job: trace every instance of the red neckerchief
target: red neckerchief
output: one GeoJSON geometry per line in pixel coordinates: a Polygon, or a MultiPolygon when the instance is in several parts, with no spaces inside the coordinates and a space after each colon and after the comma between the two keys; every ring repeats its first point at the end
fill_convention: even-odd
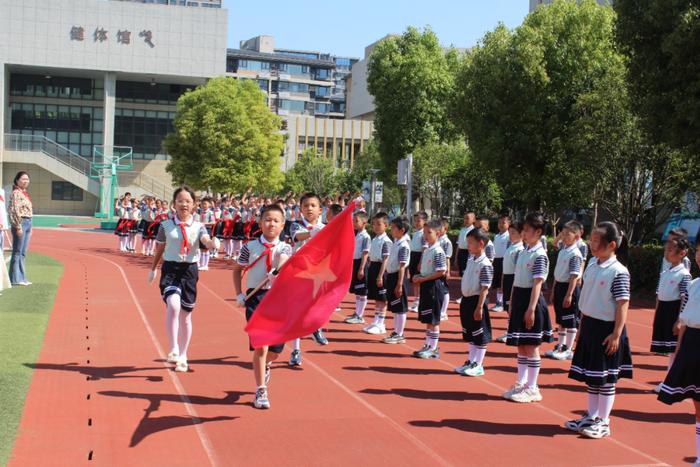
{"type": "Polygon", "coordinates": [[[187,227],[186,223],[182,221],[178,218],[176,218],[172,221],[179,225],[182,236],[181,246],[180,251],[180,255],[183,259],[185,257],[190,253],[190,249],[186,227],[187,227]]]}
{"type": "Polygon", "coordinates": [[[247,271],[257,264],[261,259],[265,258],[266,264],[266,271],[270,272],[272,268],[272,250],[276,244],[263,242],[262,237],[258,239],[265,249],[261,254],[255,261],[244,268],[243,272],[247,271]]]}

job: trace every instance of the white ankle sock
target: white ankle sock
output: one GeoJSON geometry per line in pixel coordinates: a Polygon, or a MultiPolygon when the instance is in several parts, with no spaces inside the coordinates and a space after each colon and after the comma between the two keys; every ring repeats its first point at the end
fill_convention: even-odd
{"type": "Polygon", "coordinates": [[[593,386],[587,385],[588,401],[588,418],[594,418],[598,417],[599,409],[599,400],[600,386],[593,386]]]}
{"type": "Polygon", "coordinates": [[[356,295],[356,309],[355,314],[360,317],[363,317],[368,300],[366,296],[364,296],[356,295]]]}
{"type": "Polygon", "coordinates": [[[405,312],[400,314],[394,314],[394,331],[398,334],[402,336],[403,336],[405,328],[406,320],[406,316],[405,312]]]}
{"type": "Polygon", "coordinates": [[[528,361],[527,357],[518,354],[517,361],[517,384],[523,386],[526,384],[528,376],[528,361]]]}
{"type": "Polygon", "coordinates": [[[473,343],[469,343],[469,362],[474,362],[475,360],[475,354],[476,348],[474,344],[473,343]]]}
{"type": "Polygon", "coordinates": [[[426,342],[429,347],[433,350],[436,350],[438,346],[439,340],[439,335],[440,333],[438,329],[434,329],[436,330],[428,330],[426,333],[426,342]]]}
{"type": "Polygon", "coordinates": [[[486,351],[486,346],[475,346],[475,349],[474,360],[478,365],[483,366],[483,362],[485,357],[486,351]]]}
{"type": "Polygon", "coordinates": [[[575,328],[570,328],[566,330],[566,337],[565,344],[567,348],[567,349],[571,350],[575,341],[575,340],[577,333],[577,329],[575,328]]]}
{"type": "Polygon", "coordinates": [[[441,316],[443,316],[447,314],[447,312],[449,304],[450,297],[449,293],[448,293],[444,295],[443,303],[441,309],[441,316]]]}
{"type": "Polygon", "coordinates": [[[300,350],[300,338],[297,338],[292,341],[292,349],[295,350],[300,350]]]}
{"type": "Polygon", "coordinates": [[[536,357],[534,358],[528,358],[527,361],[528,370],[527,377],[527,386],[531,388],[537,387],[537,383],[538,377],[540,371],[541,361],[540,357],[536,357]]]}
{"type": "Polygon", "coordinates": [[[609,423],[609,419],[611,411],[612,410],[615,398],[615,384],[607,384],[600,387],[599,404],[599,416],[605,423],[609,423]]]}

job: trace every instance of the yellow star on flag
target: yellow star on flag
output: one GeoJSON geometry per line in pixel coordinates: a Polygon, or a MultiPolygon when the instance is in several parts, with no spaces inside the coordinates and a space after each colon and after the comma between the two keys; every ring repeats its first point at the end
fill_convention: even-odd
{"type": "Polygon", "coordinates": [[[337,277],[330,267],[331,257],[329,254],[317,264],[313,265],[309,262],[308,258],[304,256],[303,258],[306,263],[306,269],[296,274],[295,277],[313,280],[313,298],[315,298],[323,284],[326,282],[333,282],[337,280],[337,277]]]}

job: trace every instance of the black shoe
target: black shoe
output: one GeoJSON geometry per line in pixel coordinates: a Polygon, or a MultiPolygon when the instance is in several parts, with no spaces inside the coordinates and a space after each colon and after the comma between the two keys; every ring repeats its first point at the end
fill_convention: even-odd
{"type": "Polygon", "coordinates": [[[315,342],[320,345],[324,346],[329,344],[329,342],[325,336],[322,329],[319,329],[313,333],[312,336],[315,342]]]}

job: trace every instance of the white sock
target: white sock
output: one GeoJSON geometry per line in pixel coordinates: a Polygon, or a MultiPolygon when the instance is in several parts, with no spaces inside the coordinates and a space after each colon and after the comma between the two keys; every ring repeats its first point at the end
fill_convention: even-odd
{"type": "Polygon", "coordinates": [[[129,247],[131,250],[135,250],[136,242],[136,234],[132,233],[130,233],[129,236],[129,247]]]}
{"type": "Polygon", "coordinates": [[[444,295],[443,303],[441,309],[441,316],[443,316],[447,314],[447,312],[449,304],[450,297],[449,293],[448,293],[444,295]]]}
{"type": "Polygon", "coordinates": [[[126,251],[127,247],[128,238],[127,236],[124,236],[120,237],[120,250],[122,251],[126,251]]]}
{"type": "Polygon", "coordinates": [[[233,250],[234,256],[238,256],[238,254],[241,248],[242,242],[241,240],[233,240],[233,250]]]}
{"type": "Polygon", "coordinates": [[[696,432],[696,462],[700,462],[700,422],[696,422],[695,428],[696,432]]]}
{"type": "Polygon", "coordinates": [[[426,343],[430,348],[432,350],[436,350],[438,346],[440,330],[436,328],[435,330],[428,330],[426,333],[426,343]]]}
{"type": "Polygon", "coordinates": [[[528,361],[527,357],[518,354],[517,361],[517,381],[516,381],[518,385],[524,386],[527,381],[528,375],[528,361]]]}
{"type": "Polygon", "coordinates": [[[192,313],[184,311],[179,314],[179,325],[178,344],[180,352],[180,358],[186,361],[188,348],[191,340],[192,332],[192,313]]]}
{"type": "Polygon", "coordinates": [[[406,316],[405,312],[400,314],[394,314],[394,331],[399,335],[403,336],[405,328],[406,320],[406,316]]]}
{"type": "Polygon", "coordinates": [[[609,423],[609,419],[611,411],[612,410],[615,398],[615,384],[608,384],[600,386],[599,405],[599,416],[605,423],[609,423]]]}
{"type": "Polygon", "coordinates": [[[560,329],[558,333],[558,340],[557,345],[560,347],[564,345],[565,345],[566,339],[567,334],[565,329],[560,329]]]}
{"type": "Polygon", "coordinates": [[[474,360],[478,365],[483,366],[483,362],[486,354],[486,346],[475,346],[475,349],[474,360]]]}
{"type": "Polygon", "coordinates": [[[364,296],[356,295],[356,309],[355,314],[360,317],[363,317],[368,300],[366,296],[364,296]]]}
{"type": "Polygon", "coordinates": [[[469,345],[469,362],[474,362],[475,360],[475,352],[476,348],[474,344],[470,342],[468,345],[469,345]]]}
{"type": "Polygon", "coordinates": [[[537,387],[537,383],[538,377],[540,371],[541,361],[540,356],[533,358],[528,358],[527,361],[528,370],[527,377],[527,385],[529,388],[533,388],[537,387]]]}
{"type": "Polygon", "coordinates": [[[385,317],[385,313],[387,313],[383,310],[375,310],[374,319],[373,325],[374,324],[380,326],[384,326],[385,317]]]}
{"type": "Polygon", "coordinates": [[[570,328],[566,330],[566,335],[565,344],[567,348],[567,349],[571,350],[575,341],[575,340],[577,333],[577,329],[575,328],[570,328]]]}
{"type": "Polygon", "coordinates": [[[181,307],[181,303],[180,296],[176,294],[170,294],[166,300],[166,331],[168,338],[171,353],[179,354],[178,340],[179,318],[181,307]]]}
{"type": "Polygon", "coordinates": [[[599,399],[600,387],[588,385],[587,387],[588,397],[588,417],[593,419],[598,417],[599,409],[599,399]]]}
{"type": "Polygon", "coordinates": [[[497,292],[497,304],[502,306],[503,304],[503,294],[501,290],[499,289],[497,292]]]}
{"type": "Polygon", "coordinates": [[[300,350],[300,338],[297,338],[292,341],[292,349],[295,350],[300,350]]]}

